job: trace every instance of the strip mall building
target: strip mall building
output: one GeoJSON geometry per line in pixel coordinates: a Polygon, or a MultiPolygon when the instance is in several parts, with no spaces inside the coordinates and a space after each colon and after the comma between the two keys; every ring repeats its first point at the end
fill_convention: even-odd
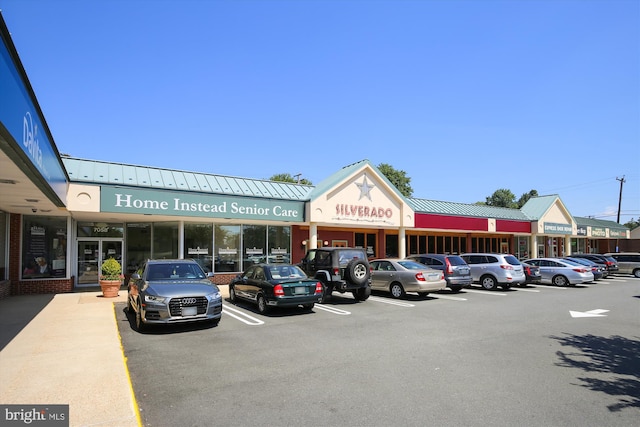
{"type": "Polygon", "coordinates": [[[0,296],[36,293],[72,292],[97,287],[101,263],[112,256],[122,262],[126,274],[136,270],[147,258],[193,258],[215,274],[215,281],[223,285],[249,264],[268,261],[297,263],[308,249],[323,246],[364,246],[371,257],[402,256],[419,253],[439,253],[490,252],[511,253],[522,259],[531,256],[560,256],[580,252],[610,253],[631,237],[628,229],[614,222],[574,217],[557,194],[533,198],[520,210],[404,197],[368,159],[348,165],[315,186],[189,172],[66,157],[60,155],[3,20],[0,16],[2,42],[0,60],[0,296]]]}

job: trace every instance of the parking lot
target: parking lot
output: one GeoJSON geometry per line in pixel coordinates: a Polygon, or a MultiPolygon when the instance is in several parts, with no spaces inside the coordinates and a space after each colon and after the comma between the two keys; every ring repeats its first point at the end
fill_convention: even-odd
{"type": "Polygon", "coordinates": [[[340,426],[444,425],[451,426],[487,425],[500,426],[614,425],[635,426],[640,415],[640,280],[629,276],[617,276],[591,284],[567,288],[541,285],[486,292],[475,286],[458,293],[440,292],[423,299],[411,294],[401,301],[376,292],[365,302],[356,302],[350,295],[335,294],[328,304],[317,304],[311,313],[288,308],[260,316],[252,305],[224,303],[222,320],[217,327],[187,325],[151,328],[142,335],[133,329],[122,302],[116,305],[117,318],[133,387],[145,426],[271,425],[340,426]]]}

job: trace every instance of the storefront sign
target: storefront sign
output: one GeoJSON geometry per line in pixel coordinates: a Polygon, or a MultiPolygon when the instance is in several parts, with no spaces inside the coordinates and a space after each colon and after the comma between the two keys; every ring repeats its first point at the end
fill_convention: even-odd
{"type": "Polygon", "coordinates": [[[606,229],[604,228],[596,227],[592,227],[591,230],[591,236],[594,237],[606,237],[606,229]]]}
{"type": "Polygon", "coordinates": [[[583,226],[578,226],[577,229],[577,235],[580,236],[586,236],[587,234],[587,228],[583,226]]]}
{"type": "Polygon", "coordinates": [[[544,234],[572,234],[572,228],[571,224],[552,223],[544,222],[544,234]]]}
{"type": "Polygon", "coordinates": [[[626,238],[627,234],[625,230],[619,230],[609,229],[609,236],[612,238],[626,238]]]}
{"type": "Polygon", "coordinates": [[[208,195],[168,191],[146,190],[102,186],[101,191],[101,212],[131,213],[199,217],[268,220],[288,222],[304,222],[304,202],[280,200],[214,195],[208,195]]]}
{"type": "Polygon", "coordinates": [[[29,160],[63,203],[66,201],[67,180],[66,175],[57,155],[53,143],[49,139],[38,114],[38,110],[31,100],[29,93],[16,68],[5,44],[0,41],[0,92],[2,96],[3,108],[0,108],[0,122],[6,128],[21,150],[25,153],[29,160]]]}

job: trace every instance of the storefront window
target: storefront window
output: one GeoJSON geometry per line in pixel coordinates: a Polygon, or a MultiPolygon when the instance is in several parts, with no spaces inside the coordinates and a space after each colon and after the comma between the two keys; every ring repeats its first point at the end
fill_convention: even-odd
{"type": "Polygon", "coordinates": [[[126,227],[126,261],[127,259],[126,273],[130,274],[141,268],[144,262],[151,257],[151,223],[129,223],[126,227]]]}
{"type": "Polygon", "coordinates": [[[240,231],[241,227],[238,225],[215,225],[214,230],[214,245],[215,249],[214,258],[214,272],[239,272],[241,267],[240,238],[240,231]]]}
{"type": "Polygon", "coordinates": [[[291,263],[291,228],[288,226],[268,226],[268,241],[269,255],[274,262],[281,263],[291,263]]]}
{"type": "Polygon", "coordinates": [[[22,279],[39,278],[66,277],[67,231],[67,218],[46,217],[24,216],[23,221],[22,279]]]}
{"type": "Polygon", "coordinates": [[[184,228],[184,246],[185,258],[195,259],[207,273],[213,271],[213,254],[212,250],[213,240],[213,224],[201,223],[185,223],[184,228]]]}
{"type": "Polygon", "coordinates": [[[249,266],[256,263],[273,262],[272,258],[267,256],[266,243],[267,238],[266,233],[266,226],[262,225],[244,225],[242,228],[242,237],[244,253],[242,270],[244,270],[249,266]]]}
{"type": "Polygon", "coordinates": [[[152,256],[156,259],[174,259],[178,258],[178,222],[170,222],[168,223],[154,223],[153,228],[153,239],[152,256]]]}

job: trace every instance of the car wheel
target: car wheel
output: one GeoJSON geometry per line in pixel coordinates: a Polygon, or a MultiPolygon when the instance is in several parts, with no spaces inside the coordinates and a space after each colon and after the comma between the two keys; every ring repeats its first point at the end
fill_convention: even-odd
{"type": "Polygon", "coordinates": [[[137,306],[137,310],[135,310],[135,321],[136,329],[138,332],[142,332],[145,328],[145,326],[144,322],[142,318],[142,308],[141,303],[142,302],[138,301],[137,306]]]}
{"type": "Polygon", "coordinates": [[[418,295],[419,297],[424,299],[425,298],[428,296],[429,292],[418,292],[418,295]]]}
{"type": "Polygon", "coordinates": [[[639,278],[640,278],[640,269],[637,269],[633,271],[633,273],[634,277],[639,278]]]}
{"type": "Polygon", "coordinates": [[[127,312],[130,313],[134,313],[134,311],[133,307],[131,303],[131,298],[128,294],[127,299],[127,312]]]}
{"type": "Polygon", "coordinates": [[[496,289],[497,285],[496,280],[491,276],[483,276],[480,281],[481,284],[484,289],[488,290],[492,290],[496,289]]]}
{"type": "Polygon", "coordinates": [[[235,304],[237,300],[237,299],[234,286],[230,286],[229,289],[229,301],[235,304]]]}
{"type": "Polygon", "coordinates": [[[309,303],[311,304],[305,304],[302,306],[304,310],[311,311],[314,307],[315,304],[313,303],[309,303]]]}
{"type": "Polygon", "coordinates": [[[261,293],[257,298],[257,304],[258,312],[261,314],[265,314],[268,310],[268,306],[265,298],[261,293]]]}
{"type": "Polygon", "coordinates": [[[367,261],[359,259],[354,259],[349,262],[346,268],[345,272],[346,276],[350,279],[350,281],[357,285],[363,285],[367,283],[369,279],[370,275],[370,269],[367,261]]]}
{"type": "Polygon", "coordinates": [[[368,299],[371,294],[371,289],[368,285],[366,287],[358,289],[352,292],[355,299],[359,301],[364,301],[368,299]]]}
{"type": "Polygon", "coordinates": [[[460,292],[462,288],[462,286],[448,286],[451,291],[451,292],[456,293],[460,292]]]}
{"type": "Polygon", "coordinates": [[[568,281],[566,277],[561,275],[556,275],[552,280],[552,281],[555,286],[566,286],[568,285],[568,281]]]}
{"type": "Polygon", "coordinates": [[[405,292],[401,284],[399,283],[393,283],[390,288],[390,291],[391,295],[395,298],[402,298],[405,296],[405,292]]]}

